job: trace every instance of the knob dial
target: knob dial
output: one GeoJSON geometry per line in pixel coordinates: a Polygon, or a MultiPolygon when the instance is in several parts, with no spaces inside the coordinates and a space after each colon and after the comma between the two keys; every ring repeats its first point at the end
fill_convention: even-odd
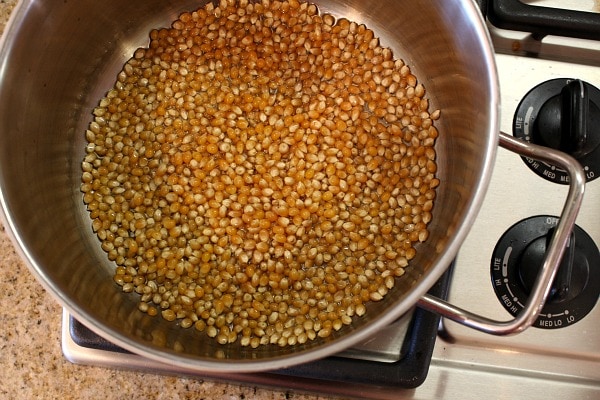
{"type": "MultiPolygon", "coordinates": [[[[510,227],[499,240],[494,250],[491,263],[491,278],[496,295],[505,309],[513,315],[517,315],[523,309],[544,260],[549,241],[558,222],[558,218],[551,216],[535,216],[523,220],[510,227]]],[[[534,326],[541,328],[551,329],[569,326],[582,319],[594,308],[600,293],[600,253],[592,238],[580,226],[575,226],[546,302],[534,326]]]]}
{"type": "MultiPolygon", "coordinates": [[[[582,165],[586,173],[587,180],[592,181],[600,175],[600,90],[594,86],[581,80],[561,78],[544,82],[535,87],[524,96],[516,110],[513,122],[513,135],[530,142],[561,150],[574,156],[582,165]]],[[[527,165],[538,175],[553,182],[564,184],[569,184],[568,174],[563,170],[553,165],[527,158],[523,158],[527,165]]]]}

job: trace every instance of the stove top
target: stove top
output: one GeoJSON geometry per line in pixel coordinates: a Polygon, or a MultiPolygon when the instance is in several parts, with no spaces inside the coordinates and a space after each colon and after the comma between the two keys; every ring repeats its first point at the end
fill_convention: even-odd
{"type": "MultiPolygon", "coordinates": [[[[544,379],[544,393],[562,393],[555,398],[597,398],[600,394],[600,310],[597,305],[586,317],[572,325],[556,329],[531,328],[513,337],[499,337],[482,334],[445,320],[440,335],[446,343],[442,352],[435,352],[433,364],[438,360],[468,369],[497,374],[515,375],[527,380],[544,379]]],[[[478,218],[459,253],[449,295],[450,302],[494,319],[507,320],[510,316],[496,296],[489,272],[495,247],[500,237],[514,224],[521,220],[538,216],[559,215],[567,192],[566,187],[541,178],[530,170],[525,162],[515,155],[500,148],[489,189],[478,218]],[[478,288],[476,298],[468,288],[478,288]]],[[[514,112],[525,94],[532,88],[544,81],[556,78],[576,77],[600,86],[600,70],[585,65],[516,56],[498,53],[496,59],[500,76],[503,109],[501,128],[504,132],[512,132],[514,112]]],[[[600,243],[600,180],[595,180],[587,183],[585,198],[576,224],[590,235],[596,244],[600,243]]],[[[594,42],[588,53],[600,66],[600,46],[594,42]]],[[[498,31],[495,42],[506,40],[508,34],[498,31]]]]}
{"type": "MultiPolygon", "coordinates": [[[[221,380],[347,397],[432,399],[449,398],[475,399],[486,398],[511,398],[546,399],[549,393],[560,399],[600,398],[600,307],[594,306],[584,318],[573,323],[567,309],[557,312],[523,333],[508,338],[488,335],[436,317],[419,309],[414,311],[420,318],[408,314],[382,333],[386,340],[369,340],[360,348],[352,349],[327,361],[320,367],[313,365],[272,373],[248,374],[203,374],[200,378],[221,380]],[[424,347],[414,348],[414,334],[433,337],[424,347]],[[397,365],[413,365],[411,372],[403,376],[397,375],[397,365]],[[426,317],[416,329],[414,321],[426,317]],[[349,364],[354,364],[350,373],[345,367],[349,364]]],[[[498,240],[519,221],[546,220],[560,214],[569,187],[546,180],[532,171],[527,161],[503,149],[499,149],[491,183],[481,210],[453,266],[447,297],[451,303],[496,320],[508,320],[507,300],[501,302],[495,292],[492,276],[494,258],[507,249],[497,249],[498,240]]],[[[489,24],[496,53],[502,99],[501,131],[513,133],[514,114],[522,99],[533,87],[552,79],[580,79],[600,88],[600,42],[586,39],[549,36],[544,29],[531,33],[501,29],[489,24]]],[[[63,352],[71,362],[121,368],[131,368],[166,374],[198,376],[193,373],[171,365],[160,364],[97,342],[97,337],[87,338],[86,328],[65,313],[63,320],[63,352]]],[[[596,246],[600,245],[600,179],[590,179],[577,223],[596,246]]],[[[587,12],[600,10],[598,1],[575,1],[529,0],[521,2],[531,7],[567,7],[587,12]]],[[[447,279],[433,289],[446,293],[447,279]]],[[[478,1],[486,11],[491,1],[478,1]]],[[[588,177],[596,171],[587,169],[588,177]]],[[[592,272],[600,265],[591,265],[592,272]]],[[[511,4],[517,0],[503,0],[511,4]]]]}

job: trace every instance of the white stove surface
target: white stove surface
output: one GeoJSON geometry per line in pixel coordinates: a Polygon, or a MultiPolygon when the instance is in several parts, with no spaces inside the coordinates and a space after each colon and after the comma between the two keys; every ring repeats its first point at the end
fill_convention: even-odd
{"type": "MultiPolygon", "coordinates": [[[[597,306],[583,319],[570,326],[558,329],[543,329],[533,327],[522,333],[511,337],[498,337],[477,332],[449,321],[444,321],[444,331],[436,344],[431,371],[446,383],[438,386],[437,398],[451,398],[455,385],[469,385],[468,393],[463,392],[460,398],[547,398],[574,399],[600,399],[600,306],[597,306]]],[[[518,156],[501,148],[498,152],[491,183],[478,217],[458,255],[450,290],[449,302],[496,320],[507,320],[512,318],[495,296],[490,276],[491,256],[497,241],[508,228],[522,219],[539,215],[560,215],[568,187],[546,181],[532,172],[518,156]]],[[[600,65],[600,44],[596,42],[550,39],[545,46],[551,50],[549,58],[571,57],[575,53],[583,62],[579,64],[510,55],[514,49],[523,49],[523,43],[533,43],[527,35],[495,31],[494,41],[498,50],[507,54],[497,54],[496,58],[499,71],[502,103],[501,130],[511,134],[514,113],[522,97],[533,87],[544,81],[556,78],[577,78],[600,87],[600,68],[590,65],[600,65]],[[564,50],[564,43],[574,44],[582,51],[570,52],[564,50]]],[[[600,246],[600,178],[587,183],[584,201],[577,222],[600,246]]],[[[437,379],[430,375],[424,385],[432,384],[437,379]]]]}

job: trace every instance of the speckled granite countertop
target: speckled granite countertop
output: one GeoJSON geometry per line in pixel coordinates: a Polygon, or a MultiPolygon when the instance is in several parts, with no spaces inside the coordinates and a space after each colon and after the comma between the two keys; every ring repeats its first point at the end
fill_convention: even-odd
{"type": "MultiPolygon", "coordinates": [[[[88,398],[161,399],[265,399],[315,400],[324,398],[279,391],[192,379],[171,377],[70,364],[63,356],[60,343],[61,320],[62,308],[40,285],[18,256],[3,226],[0,226],[0,372],[0,399],[7,399],[84,399],[88,398]]],[[[11,12],[17,4],[17,0],[0,0],[0,31],[4,31],[11,12]]]]}

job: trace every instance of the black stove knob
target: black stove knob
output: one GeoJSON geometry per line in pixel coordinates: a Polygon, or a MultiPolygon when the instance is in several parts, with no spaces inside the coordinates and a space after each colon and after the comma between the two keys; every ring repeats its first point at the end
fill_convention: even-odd
{"type": "MultiPolygon", "coordinates": [[[[584,254],[575,252],[576,237],[574,231],[570,238],[569,243],[556,276],[552,284],[551,290],[547,301],[551,303],[556,302],[570,301],[578,296],[584,289],[589,277],[589,263],[584,254]]],[[[551,228],[546,235],[535,238],[529,243],[525,247],[521,255],[517,260],[516,271],[518,274],[519,282],[526,295],[530,294],[543,262],[554,228],[551,228]]]]}
{"type": "MultiPolygon", "coordinates": [[[[555,79],[544,82],[530,90],[524,97],[517,108],[513,122],[513,135],[528,141],[564,151],[574,156],[584,167],[588,182],[600,176],[600,90],[594,86],[584,81],[573,79],[555,79]]],[[[524,158],[528,166],[541,177],[554,182],[568,184],[568,176],[566,172],[552,165],[530,159],[524,158]]]]}
{"type": "MultiPolygon", "coordinates": [[[[557,217],[547,216],[535,216],[521,221],[509,228],[499,240],[494,250],[491,265],[491,274],[494,290],[503,307],[513,315],[517,315],[523,308],[541,268],[550,239],[558,221],[557,217]]],[[[575,226],[547,300],[539,317],[534,326],[547,329],[566,327],[580,320],[594,308],[600,294],[600,253],[592,238],[579,226],[575,226]]]]}

